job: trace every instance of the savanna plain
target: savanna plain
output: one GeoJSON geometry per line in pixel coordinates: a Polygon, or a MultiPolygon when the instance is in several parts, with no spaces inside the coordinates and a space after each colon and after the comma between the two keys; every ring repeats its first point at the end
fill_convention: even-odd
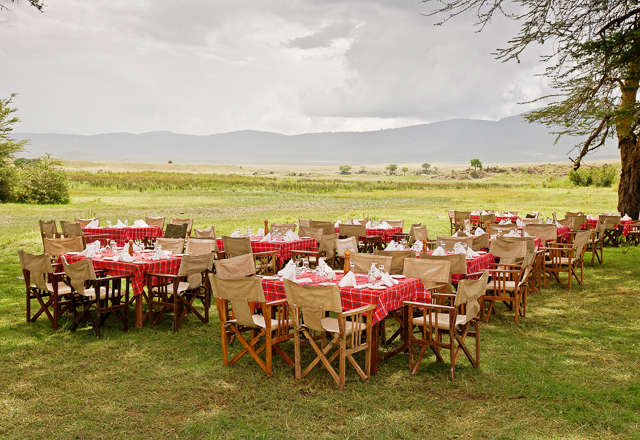
{"type": "MultiPolygon", "coordinates": [[[[481,329],[481,368],[473,369],[463,355],[457,365],[455,383],[447,379],[448,364],[438,364],[430,353],[414,376],[408,373],[408,358],[400,354],[381,364],[379,374],[364,382],[348,365],[346,391],[339,391],[326,371],[317,368],[304,380],[295,380],[292,368],[274,354],[274,378],[268,378],[248,356],[231,367],[223,367],[217,311],[213,305],[208,325],[189,317],[175,333],[169,316],[156,327],[131,328],[126,334],[115,316],[107,320],[100,340],[88,326],[70,333],[70,317],[63,317],[61,330],[54,331],[45,317],[34,323],[25,323],[25,289],[16,250],[42,253],[37,220],[99,217],[101,222],[157,216],[195,218],[195,228],[215,225],[219,236],[238,228],[259,228],[266,218],[271,222],[294,222],[301,218],[332,220],[367,217],[405,219],[405,224],[423,222],[432,236],[449,234],[447,209],[470,210],[477,208],[541,212],[545,216],[572,210],[593,213],[616,211],[617,188],[575,188],[563,177],[522,173],[484,180],[427,181],[416,176],[372,176],[290,175],[286,173],[195,175],[147,170],[143,172],[71,172],[71,204],[38,206],[3,204],[0,209],[0,439],[153,439],[281,438],[524,439],[640,439],[640,291],[639,284],[640,250],[632,245],[605,249],[604,264],[585,267],[585,283],[567,290],[555,282],[528,297],[527,316],[514,325],[513,315],[502,306],[481,329]]],[[[292,357],[293,343],[283,346],[292,357]]]]}

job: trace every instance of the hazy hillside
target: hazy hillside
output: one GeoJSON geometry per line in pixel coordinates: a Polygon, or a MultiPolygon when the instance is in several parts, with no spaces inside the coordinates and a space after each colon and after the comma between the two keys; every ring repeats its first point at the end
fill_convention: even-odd
{"type": "MultiPolygon", "coordinates": [[[[168,161],[188,163],[253,164],[332,164],[347,163],[356,164],[403,163],[467,163],[472,158],[480,158],[484,163],[545,162],[564,160],[575,141],[567,138],[554,145],[555,136],[549,134],[545,126],[527,123],[520,115],[496,121],[488,121],[460,119],[394,129],[366,132],[313,133],[290,136],[282,134],[249,130],[203,136],[185,135],[168,132],[153,132],[140,134],[116,133],[86,136],[80,135],[14,133],[16,140],[29,139],[26,157],[36,157],[48,152],[59,158],[74,160],[96,160],[158,162],[168,161]]],[[[619,159],[618,151],[613,143],[600,150],[592,159],[619,159]]]]}

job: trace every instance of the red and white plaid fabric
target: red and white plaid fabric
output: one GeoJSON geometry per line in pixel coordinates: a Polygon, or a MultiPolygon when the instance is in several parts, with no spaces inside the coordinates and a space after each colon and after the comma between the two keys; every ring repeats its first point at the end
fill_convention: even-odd
{"type": "MultiPolygon", "coordinates": [[[[251,238],[251,243],[252,251],[255,253],[271,251],[276,251],[280,266],[285,261],[291,258],[291,250],[317,250],[317,244],[314,238],[301,238],[297,240],[289,242],[282,241],[264,242],[259,241],[262,237],[255,236],[251,238]]],[[[217,243],[219,251],[224,251],[223,243],[221,238],[217,238],[217,243]]]]}
{"type": "MultiPolygon", "coordinates": [[[[367,228],[366,233],[368,237],[374,236],[378,236],[382,237],[383,242],[387,242],[391,240],[387,237],[394,235],[402,233],[403,229],[399,227],[393,227],[388,229],[380,228],[367,228]]],[[[335,228],[335,232],[339,234],[339,227],[335,228]]]]}
{"type": "MultiPolygon", "coordinates": [[[[489,253],[485,253],[471,259],[467,258],[466,261],[467,269],[467,273],[473,273],[491,268],[491,264],[494,263],[495,259],[493,255],[489,253]]],[[[464,278],[464,274],[452,274],[451,281],[455,284],[459,283],[464,278]]],[[[433,250],[427,250],[427,252],[430,256],[433,252],[433,250]]],[[[453,255],[453,252],[448,252],[447,250],[446,255],[453,255]]]]}
{"type": "MultiPolygon", "coordinates": [[[[168,259],[162,260],[145,260],[137,253],[134,257],[134,262],[128,262],[105,260],[102,258],[92,258],[94,269],[99,270],[108,270],[108,275],[118,276],[132,274],[131,283],[134,295],[138,295],[142,294],[146,281],[145,273],[157,273],[177,275],[181,261],[181,257],[177,256],[172,256],[168,259]],[[135,260],[141,262],[136,264],[135,260]]],[[[81,256],[66,254],[65,257],[68,263],[73,263],[86,258],[81,256]]],[[[113,256],[117,254],[102,254],[105,256],[113,256]]]]}
{"type": "MultiPolygon", "coordinates": [[[[131,239],[134,240],[141,240],[147,237],[163,237],[163,232],[161,228],[157,226],[153,226],[151,227],[141,228],[137,227],[111,228],[106,227],[90,228],[83,228],[83,233],[87,235],[107,235],[109,240],[115,240],[118,246],[122,246],[131,239]]],[[[101,245],[105,246],[105,237],[100,238],[101,245]]]]}
{"type": "MultiPolygon", "coordinates": [[[[373,323],[381,321],[388,315],[389,311],[400,309],[403,305],[403,301],[411,301],[430,302],[430,296],[419,279],[411,278],[398,279],[398,284],[383,290],[365,289],[357,289],[350,287],[342,287],[340,290],[343,310],[346,311],[369,304],[373,304],[377,306],[373,313],[373,323]]],[[[286,298],[283,281],[263,278],[262,285],[267,302],[275,301],[286,298]]],[[[324,277],[319,277],[314,273],[304,273],[301,277],[313,279],[313,284],[329,281],[324,277]]],[[[360,285],[368,282],[366,274],[357,274],[357,280],[360,285]]],[[[332,282],[339,282],[344,274],[336,274],[338,278],[332,282]]]]}
{"type": "MultiPolygon", "coordinates": [[[[621,218],[621,223],[623,227],[623,231],[622,232],[623,236],[627,236],[629,233],[630,228],[633,224],[633,220],[632,219],[626,220],[622,220],[621,218]]],[[[587,219],[587,224],[581,224],[581,229],[595,229],[599,220],[600,219],[597,218],[593,219],[587,219]]],[[[620,225],[616,225],[617,228],[620,225]]]]}
{"type": "MultiPolygon", "coordinates": [[[[506,220],[510,220],[514,224],[519,217],[516,215],[498,215],[497,213],[495,217],[496,219],[495,223],[499,223],[501,221],[506,220]]],[[[479,222],[480,220],[480,215],[474,215],[472,214],[469,219],[473,222],[479,222]]]]}

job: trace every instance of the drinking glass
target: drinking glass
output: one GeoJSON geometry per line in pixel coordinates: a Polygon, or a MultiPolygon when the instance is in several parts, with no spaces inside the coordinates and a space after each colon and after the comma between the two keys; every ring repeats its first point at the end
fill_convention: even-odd
{"type": "Polygon", "coordinates": [[[128,227],[128,219],[125,219],[124,221],[124,225],[128,227]]]}
{"type": "Polygon", "coordinates": [[[309,263],[308,259],[307,258],[303,258],[302,261],[302,266],[305,272],[310,270],[309,263]]]}
{"type": "Polygon", "coordinates": [[[251,237],[252,235],[252,229],[251,227],[247,227],[247,236],[251,237]]]}
{"type": "Polygon", "coordinates": [[[379,264],[378,267],[379,272],[378,277],[379,278],[381,278],[381,274],[384,273],[384,266],[383,264],[379,264]]]}
{"type": "Polygon", "coordinates": [[[111,220],[107,220],[107,226],[109,229],[112,225],[112,224],[111,220]]]}

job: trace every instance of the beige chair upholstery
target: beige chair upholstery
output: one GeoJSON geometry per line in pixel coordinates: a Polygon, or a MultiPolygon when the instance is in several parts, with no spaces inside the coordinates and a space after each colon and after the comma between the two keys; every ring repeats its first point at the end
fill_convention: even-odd
{"type": "Polygon", "coordinates": [[[411,259],[415,259],[416,255],[416,252],[410,250],[398,251],[394,251],[374,250],[374,254],[382,256],[391,257],[391,268],[389,273],[393,275],[402,275],[404,268],[404,262],[407,258],[411,259]]]}
{"type": "Polygon", "coordinates": [[[471,248],[473,243],[473,237],[469,236],[459,237],[454,237],[438,236],[436,240],[437,245],[440,246],[444,245],[443,247],[445,251],[453,251],[456,243],[461,243],[465,245],[469,248],[471,248]]]}
{"type": "Polygon", "coordinates": [[[216,275],[222,279],[236,279],[254,275],[256,274],[255,260],[251,254],[245,254],[235,257],[228,258],[221,260],[215,261],[216,275]]]}
{"type": "Polygon", "coordinates": [[[236,237],[224,236],[222,237],[224,252],[227,258],[231,257],[235,257],[241,255],[250,254],[252,253],[251,242],[249,237],[236,237]]]}
{"type": "Polygon", "coordinates": [[[354,265],[354,273],[360,273],[367,274],[372,264],[375,264],[377,268],[380,264],[384,266],[384,272],[389,273],[391,269],[392,257],[386,256],[359,253],[355,253],[350,256],[350,260],[354,265]]]}
{"type": "Polygon", "coordinates": [[[44,238],[44,249],[45,253],[53,257],[57,257],[68,252],[82,252],[84,248],[83,240],[82,236],[74,236],[76,237],[60,238],[44,238]]]}
{"type": "Polygon", "coordinates": [[[160,229],[164,229],[165,221],[166,217],[145,217],[144,222],[149,226],[156,226],[162,228],[160,229]]]}
{"type": "Polygon", "coordinates": [[[181,238],[163,238],[161,237],[156,239],[156,247],[161,246],[162,250],[166,251],[170,251],[175,254],[180,254],[184,253],[185,240],[181,238]]]}
{"type": "Polygon", "coordinates": [[[97,217],[93,217],[95,218],[87,219],[75,218],[75,222],[81,224],[79,225],[83,228],[93,221],[96,220],[99,222],[99,218],[97,217]]]}
{"type": "Polygon", "coordinates": [[[193,229],[194,235],[197,238],[210,238],[215,239],[217,238],[216,234],[215,227],[213,225],[203,229],[199,229],[195,228],[193,229]]]}
{"type": "Polygon", "coordinates": [[[200,255],[209,254],[217,252],[217,243],[215,238],[197,238],[189,237],[186,241],[186,248],[185,253],[189,255],[200,255]]]}
{"type": "Polygon", "coordinates": [[[548,242],[555,242],[557,239],[557,226],[554,224],[538,224],[536,225],[532,224],[530,225],[525,225],[523,229],[523,233],[527,233],[530,237],[539,237],[542,242],[542,246],[546,246],[548,242]]]}
{"type": "Polygon", "coordinates": [[[190,236],[192,231],[193,225],[193,218],[187,219],[173,218],[171,223],[175,225],[178,225],[187,224],[187,236],[190,236]]]}

